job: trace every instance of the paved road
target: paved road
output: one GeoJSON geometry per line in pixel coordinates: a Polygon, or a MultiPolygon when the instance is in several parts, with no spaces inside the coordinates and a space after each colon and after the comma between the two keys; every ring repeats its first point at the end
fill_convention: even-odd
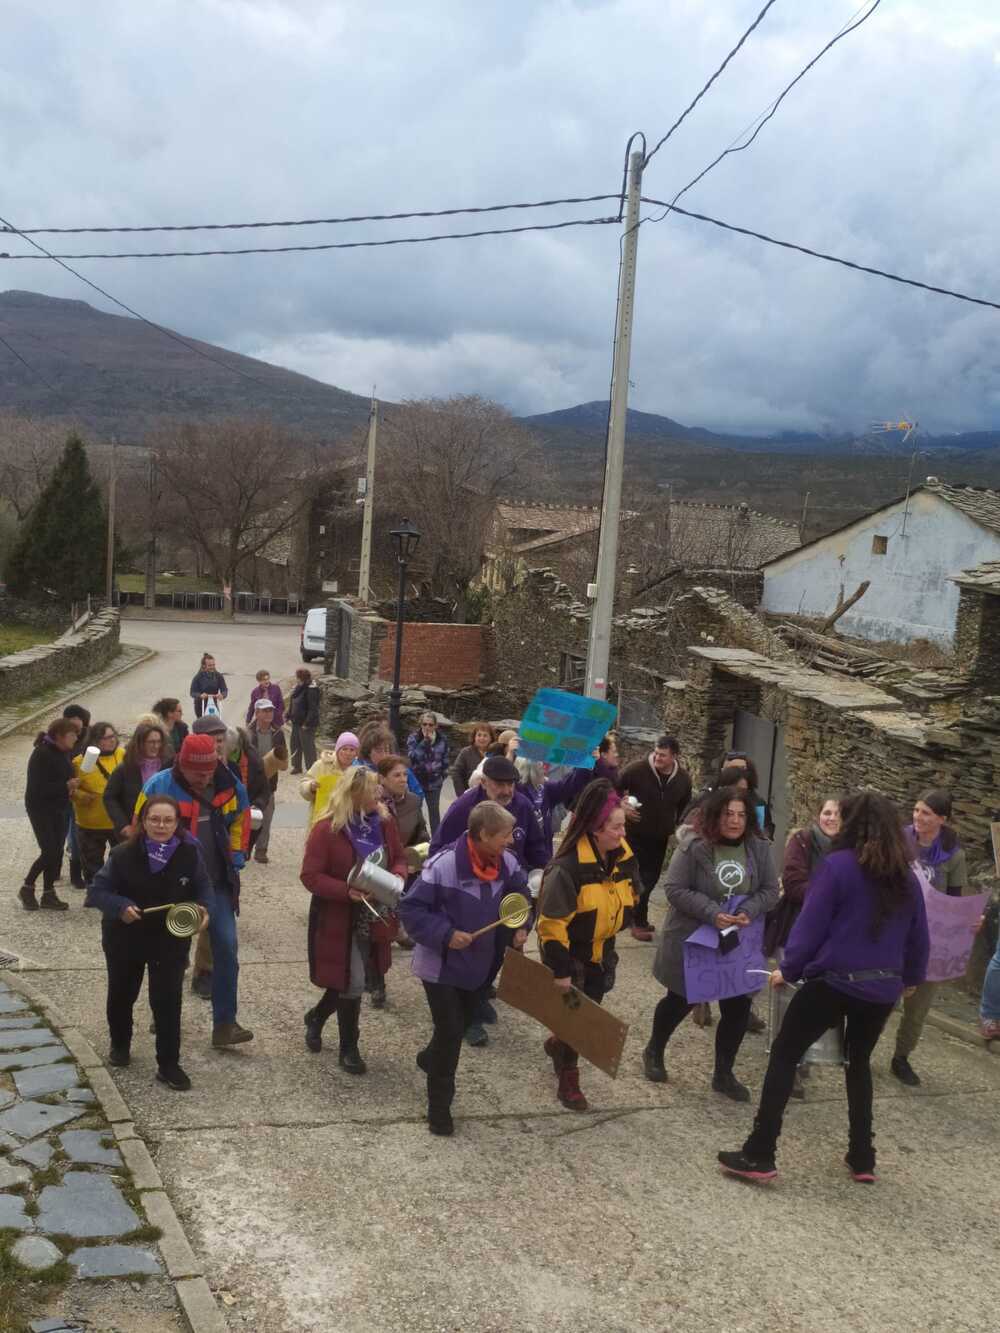
{"type": "MultiPolygon", "coordinates": [[[[154,1084],[151,1040],[139,1023],[132,1068],[114,1072],[216,1287],[233,1293],[230,1326],[268,1333],[536,1333],[635,1333],[649,1329],[692,1333],[980,1331],[992,1324],[1000,1298],[995,1229],[1000,1210],[1000,1060],[929,1029],[914,1060],[926,1083],[913,1093],[888,1076],[886,1048],[877,1053],[876,1106],[881,1182],[870,1190],[849,1183],[842,1162],[847,1126],[840,1078],[827,1070],[812,1080],[808,1103],[790,1109],[780,1182],[762,1190],[723,1178],[713,1166],[716,1149],[740,1144],[751,1113],[709,1091],[711,1035],[685,1023],[668,1054],[671,1082],[655,1088],[640,1077],[639,1056],[659,989],[650,976],[651,948],[626,940],[611,1007],[633,1025],[622,1072],[614,1083],[586,1067],[582,1082],[595,1110],[582,1117],[559,1108],[537,1025],[505,1009],[486,1049],[462,1052],[455,1140],[433,1140],[423,1125],[422,1081],[412,1058],[429,1033],[424,1000],[400,954],[389,976],[389,1008],[363,1014],[361,1044],[371,1072],[355,1080],[337,1070],[335,1051],[310,1056],[302,1041],[302,1013],[313,999],[305,961],[306,894],[296,879],[303,832],[286,826],[274,832],[271,865],[246,872],[241,923],[241,1019],[256,1030],[256,1041],[233,1053],[210,1051],[208,1007],[193,999],[185,1007],[183,1060],[196,1086],[183,1096],[154,1084]]],[[[182,693],[203,646],[216,652],[237,694],[246,693],[258,663],[278,673],[295,665],[294,632],[238,626],[226,630],[142,624],[129,633],[162,649],[161,656],[90,701],[122,723],[162,692],[182,693]]],[[[96,921],[78,907],[58,919],[15,909],[13,873],[0,905],[0,939],[43,966],[37,980],[104,1051],[103,977],[96,921]]],[[[747,1038],[738,1069],[758,1091],[764,1066],[763,1038],[747,1038]]],[[[2,825],[16,867],[27,859],[29,842],[20,821],[2,825]]],[[[19,782],[26,741],[0,744],[0,766],[19,782]]],[[[279,789],[290,816],[299,799],[290,778],[279,789]]]]}

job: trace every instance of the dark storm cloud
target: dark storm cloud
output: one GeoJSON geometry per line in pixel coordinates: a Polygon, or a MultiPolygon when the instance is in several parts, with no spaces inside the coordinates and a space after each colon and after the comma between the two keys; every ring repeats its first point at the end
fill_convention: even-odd
{"type": "MultiPolygon", "coordinates": [[[[641,127],[655,141],[760,7],[745,0],[629,0],[459,4],[196,0],[47,4],[7,3],[0,66],[0,211],[23,226],[263,219],[448,206],[617,190],[627,133],[641,127]]],[[[364,393],[376,382],[385,397],[483,391],[522,411],[545,411],[606,394],[619,234],[612,227],[374,251],[82,265],[83,270],[155,320],[364,393]]],[[[1000,191],[996,143],[1000,17],[990,0],[951,0],[945,22],[934,0],[895,0],[833,51],[797,88],[750,151],[729,159],[684,201],[698,210],[928,281],[1000,298],[995,227],[1000,191]]],[[[635,406],[711,426],[749,429],[854,424],[907,411],[938,430],[1000,422],[999,315],[865,278],[676,217],[642,227],[632,376],[635,406]]],[[[856,8],[854,0],[777,5],[687,124],[651,162],[645,192],[667,199],[743,128],[856,8]]],[[[160,248],[321,241],[331,229],[147,237],[47,238],[65,248],[160,248]]],[[[42,263],[4,266],[3,284],[99,301],[67,276],[42,263]]],[[[476,219],[338,228],[343,239],[475,228],[476,219]]]]}

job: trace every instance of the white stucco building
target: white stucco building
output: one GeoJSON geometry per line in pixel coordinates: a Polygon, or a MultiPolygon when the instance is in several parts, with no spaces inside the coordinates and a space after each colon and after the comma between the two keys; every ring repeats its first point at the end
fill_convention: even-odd
{"type": "Polygon", "coordinates": [[[1000,492],[971,486],[952,487],[931,476],[905,496],[764,565],[763,610],[776,613],[827,616],[834,611],[841,591],[848,598],[865,579],[871,583],[867,592],[837,624],[843,633],[868,639],[906,641],[922,637],[946,647],[952,643],[960,589],[948,577],[983,561],[1000,559],[1000,492]]]}

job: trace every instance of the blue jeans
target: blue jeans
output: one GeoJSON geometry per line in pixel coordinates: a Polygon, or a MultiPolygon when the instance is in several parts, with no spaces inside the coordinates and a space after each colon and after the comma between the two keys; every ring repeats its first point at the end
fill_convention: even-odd
{"type": "Polygon", "coordinates": [[[212,1005],[214,1026],[236,1021],[238,977],[239,972],[237,926],[232,897],[228,889],[216,887],[210,912],[209,934],[212,948],[213,961],[212,980],[212,1005]]]}
{"type": "Polygon", "coordinates": [[[981,1017],[985,1020],[1000,1020],[1000,939],[998,939],[997,948],[989,964],[985,975],[981,1001],[981,1017]]]}

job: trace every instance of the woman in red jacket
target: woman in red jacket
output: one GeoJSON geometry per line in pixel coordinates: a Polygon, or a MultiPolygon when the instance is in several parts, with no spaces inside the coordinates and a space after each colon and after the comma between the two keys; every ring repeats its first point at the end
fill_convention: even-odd
{"type": "Polygon", "coordinates": [[[300,878],[312,895],[307,933],[311,982],[325,991],[316,1006],[305,1013],[307,1049],[318,1053],[322,1048],[322,1029],[328,1017],[336,1010],[339,1030],[339,1066],[352,1074],[364,1074],[367,1068],[358,1050],[359,1014],[364,987],[366,958],[373,952],[383,976],[390,964],[390,946],[398,927],[397,918],[380,907],[378,920],[362,900],[366,895],[346,884],[353,865],[380,850],[385,868],[404,878],[406,874],[406,861],[395,823],[380,804],[379,776],[368,768],[349,768],[335,789],[327,812],[314,825],[307,840],[300,878]]]}

